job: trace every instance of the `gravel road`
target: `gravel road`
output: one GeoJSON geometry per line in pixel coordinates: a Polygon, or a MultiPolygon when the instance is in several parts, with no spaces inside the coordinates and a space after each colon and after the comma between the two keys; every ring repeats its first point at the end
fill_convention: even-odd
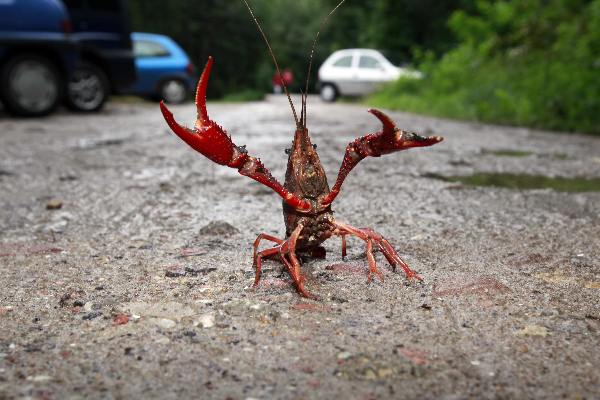
{"type": "MultiPolygon", "coordinates": [[[[103,113],[91,116],[64,114],[33,120],[0,118],[0,399],[159,398],[272,399],[377,399],[396,398],[441,399],[483,398],[600,399],[600,194],[470,187],[433,178],[479,172],[502,172],[570,177],[600,177],[600,138],[443,120],[390,112],[400,128],[446,137],[442,144],[363,161],[348,179],[334,207],[337,220],[373,228],[388,238],[407,262],[424,278],[423,284],[408,283],[401,272],[393,273],[381,255],[376,255],[386,281],[368,284],[363,243],[350,239],[348,256],[342,260],[339,240],[326,241],[327,259],[304,262],[308,290],[322,297],[320,302],[299,298],[279,263],[266,261],[260,288],[252,290],[252,243],[259,232],[284,235],[280,199],[265,188],[227,168],[216,166],[190,149],[169,131],[155,103],[110,103],[103,113]],[[496,150],[530,151],[520,158],[503,155],[496,150]]],[[[282,180],[294,125],[285,99],[272,97],[263,102],[240,104],[208,103],[210,115],[282,180]]],[[[332,184],[347,143],[356,137],[379,129],[379,123],[358,104],[324,104],[310,97],[308,125],[332,184]]],[[[171,107],[178,121],[191,125],[196,114],[193,105],[171,107]]]]}

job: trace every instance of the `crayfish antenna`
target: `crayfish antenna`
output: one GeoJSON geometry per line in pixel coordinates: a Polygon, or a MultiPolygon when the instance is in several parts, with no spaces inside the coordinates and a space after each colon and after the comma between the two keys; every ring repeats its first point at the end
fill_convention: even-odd
{"type": "Polygon", "coordinates": [[[196,91],[195,102],[197,109],[197,120],[195,124],[196,128],[200,128],[206,124],[209,120],[209,119],[206,107],[206,95],[209,78],[213,63],[213,59],[210,55],[201,75],[200,79],[198,83],[196,91]]]}
{"type": "MultiPolygon", "coordinates": [[[[307,95],[308,93],[310,78],[314,53],[322,30],[327,23],[329,19],[346,0],[341,0],[330,12],[321,22],[319,29],[316,35],[312,45],[311,50],[309,57],[309,62],[306,82],[305,87],[305,94],[307,95]]],[[[304,114],[303,123],[304,127],[306,127],[306,100],[302,104],[303,110],[303,116],[304,114]]]]}
{"type": "MultiPolygon", "coordinates": [[[[280,77],[282,76],[281,71],[276,58],[269,41],[258,20],[256,17],[252,8],[248,2],[248,0],[242,0],[249,12],[259,31],[263,38],[276,69],[278,76],[280,77]]],[[[292,100],[289,91],[285,82],[282,82],[284,91],[288,99],[288,101],[291,107],[295,123],[297,127],[301,126],[292,100]]]]}

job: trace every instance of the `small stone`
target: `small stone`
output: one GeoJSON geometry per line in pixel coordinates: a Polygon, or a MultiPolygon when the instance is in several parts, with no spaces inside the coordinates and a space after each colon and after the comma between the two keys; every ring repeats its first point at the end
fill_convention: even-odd
{"type": "Polygon", "coordinates": [[[49,201],[46,204],[46,209],[49,210],[57,210],[62,208],[63,204],[63,202],[59,200],[54,199],[49,201]]]}
{"type": "Polygon", "coordinates": [[[214,314],[204,314],[197,319],[194,324],[196,326],[200,326],[205,329],[210,328],[212,328],[215,324],[215,318],[214,314]]]}
{"type": "Polygon", "coordinates": [[[93,309],[94,304],[91,302],[86,302],[83,306],[83,310],[86,312],[91,312],[93,309]]]}
{"type": "Polygon", "coordinates": [[[117,314],[113,319],[113,325],[117,326],[118,325],[124,325],[128,323],[129,322],[129,318],[128,315],[124,314],[117,314]]]}
{"type": "Polygon", "coordinates": [[[217,268],[215,267],[202,267],[194,265],[192,266],[187,266],[185,267],[185,271],[192,276],[205,275],[206,275],[217,270],[217,268]]]}
{"type": "Polygon", "coordinates": [[[433,296],[437,298],[455,296],[463,296],[476,295],[490,297],[510,292],[510,289],[493,277],[489,276],[471,276],[467,274],[457,274],[448,279],[439,282],[434,285],[434,289],[433,296]]]}
{"type": "Polygon", "coordinates": [[[379,378],[380,379],[385,379],[393,375],[394,374],[394,370],[392,368],[386,367],[382,367],[377,370],[377,375],[379,378]]]}
{"type": "Polygon", "coordinates": [[[377,376],[375,372],[371,369],[367,369],[364,374],[365,379],[369,380],[373,380],[377,379],[377,376]]]}
{"type": "Polygon", "coordinates": [[[156,340],[157,345],[158,344],[168,344],[170,343],[170,339],[167,337],[162,337],[156,340]]]}
{"type": "Polygon", "coordinates": [[[41,383],[42,382],[47,382],[53,380],[53,377],[52,377],[48,375],[39,375],[35,376],[31,376],[27,377],[27,379],[28,381],[41,383]]]}
{"type": "Polygon", "coordinates": [[[164,318],[160,318],[155,321],[156,325],[164,329],[171,329],[175,327],[176,326],[176,322],[170,319],[164,318]]]}
{"type": "Polygon", "coordinates": [[[174,265],[167,267],[165,272],[165,276],[168,277],[172,278],[181,277],[185,276],[186,272],[186,270],[181,266],[177,265],[174,265]]]}
{"type": "Polygon", "coordinates": [[[550,334],[550,333],[546,327],[535,325],[527,325],[521,330],[516,333],[516,335],[521,336],[538,336],[545,337],[550,334]]]}
{"type": "Polygon", "coordinates": [[[82,317],[83,320],[92,320],[102,315],[102,312],[100,311],[92,311],[82,317]]]}
{"type": "Polygon", "coordinates": [[[600,282],[588,282],[585,284],[585,288],[594,289],[600,289],[600,282]]]}
{"type": "Polygon", "coordinates": [[[203,255],[207,253],[207,251],[201,249],[187,248],[182,248],[181,250],[180,248],[180,253],[179,257],[182,258],[197,256],[203,255]]]}
{"type": "Polygon", "coordinates": [[[337,359],[340,360],[346,360],[352,357],[352,354],[349,352],[343,351],[345,352],[338,353],[337,355],[337,359]]]}
{"type": "Polygon", "coordinates": [[[221,236],[229,236],[239,232],[239,230],[230,224],[224,221],[220,220],[215,220],[217,221],[212,221],[207,225],[199,230],[200,235],[221,236]]]}
{"type": "Polygon", "coordinates": [[[557,284],[566,283],[572,283],[576,282],[576,278],[572,276],[566,275],[562,273],[556,272],[547,272],[545,273],[540,273],[536,275],[536,278],[540,279],[547,283],[557,284]]]}

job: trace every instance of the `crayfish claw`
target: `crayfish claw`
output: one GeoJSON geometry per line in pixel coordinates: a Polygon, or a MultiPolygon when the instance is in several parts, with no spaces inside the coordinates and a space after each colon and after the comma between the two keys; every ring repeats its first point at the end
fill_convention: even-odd
{"type": "Polygon", "coordinates": [[[208,83],[209,78],[213,63],[213,59],[210,55],[201,75],[200,79],[198,83],[196,91],[195,102],[197,109],[197,118],[196,127],[199,128],[203,126],[209,119],[206,107],[206,95],[208,83]]]}
{"type": "Polygon", "coordinates": [[[392,132],[396,129],[396,125],[394,121],[388,116],[384,113],[383,112],[376,109],[369,109],[368,112],[369,112],[379,119],[383,125],[384,129],[384,132],[392,132]]]}

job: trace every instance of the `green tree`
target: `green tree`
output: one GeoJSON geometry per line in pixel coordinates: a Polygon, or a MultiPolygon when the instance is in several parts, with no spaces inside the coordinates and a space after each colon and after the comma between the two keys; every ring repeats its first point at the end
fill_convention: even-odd
{"type": "Polygon", "coordinates": [[[600,64],[597,57],[600,52],[600,0],[506,0],[502,1],[479,1],[475,14],[457,10],[448,23],[460,41],[459,46],[448,52],[438,61],[430,59],[420,66],[427,76],[422,82],[400,81],[372,99],[379,104],[415,111],[454,117],[563,130],[576,130],[600,134],[600,64]]]}

